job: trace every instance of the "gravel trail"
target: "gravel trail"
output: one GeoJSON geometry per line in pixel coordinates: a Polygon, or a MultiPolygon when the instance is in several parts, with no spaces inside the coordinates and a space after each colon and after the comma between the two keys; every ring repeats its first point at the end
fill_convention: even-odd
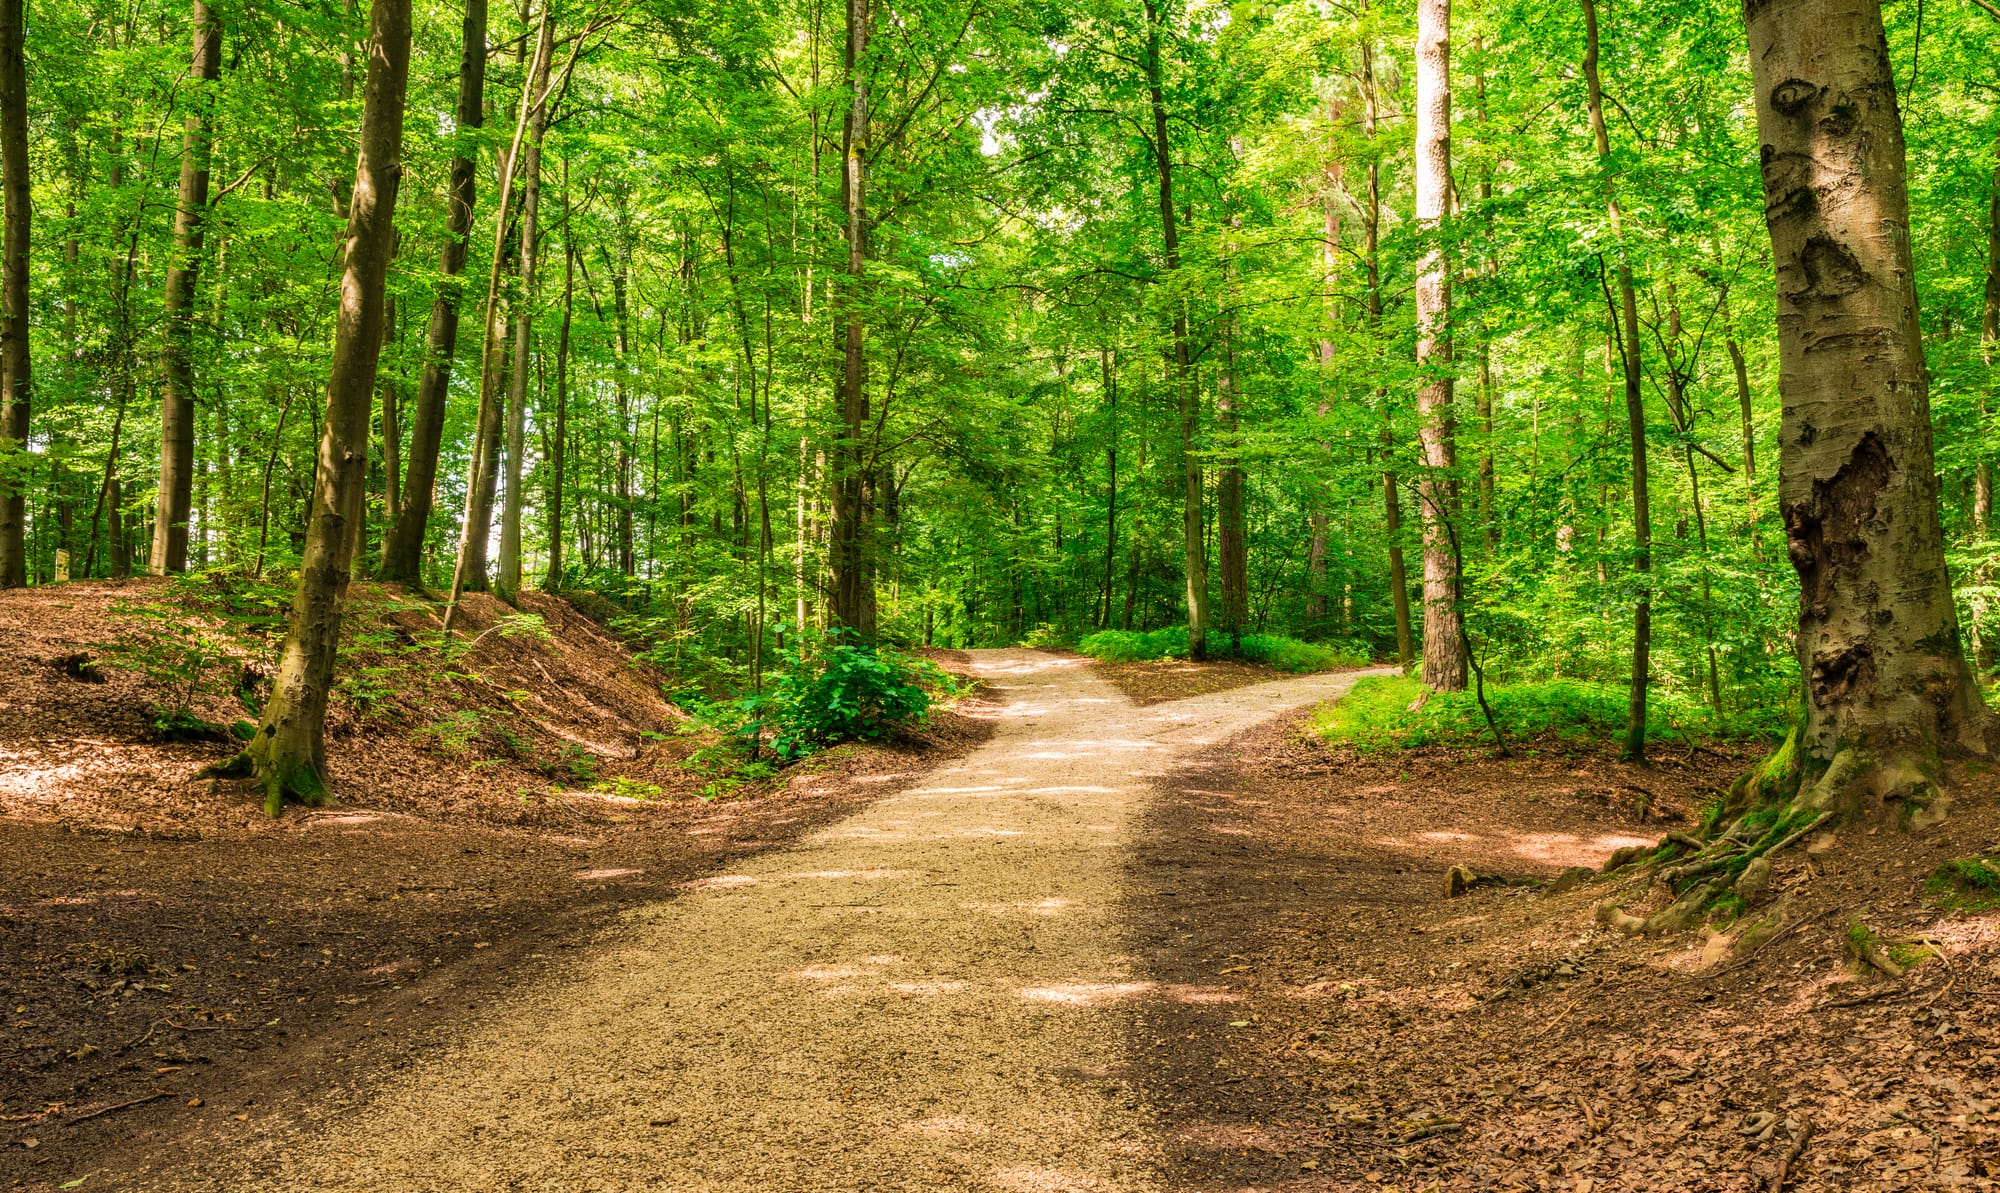
{"type": "Polygon", "coordinates": [[[1020,1193],[1153,1190],[1155,1149],[1121,1054],[1121,1016],[1139,998],[1177,995],[1132,980],[1115,918],[1129,828],[1161,771],[1270,717],[1343,693],[1359,673],[1299,677],[1137,709],[1081,660],[1026,650],[973,651],[976,670],[1006,695],[999,733],[965,760],[784,850],[763,855],[670,901],[634,911],[561,980],[523,988],[490,1006],[476,1028],[373,1086],[347,1112],[275,1136],[223,1170],[189,1174],[180,1187],[280,1190],[603,1191],[993,1190],[1020,1193]]]}

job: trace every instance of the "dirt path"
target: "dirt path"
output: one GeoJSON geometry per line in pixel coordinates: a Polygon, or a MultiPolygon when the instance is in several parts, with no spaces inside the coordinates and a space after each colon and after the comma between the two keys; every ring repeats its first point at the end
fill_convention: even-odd
{"type": "Polygon", "coordinates": [[[854,1189],[1135,1190],[1147,1188],[1155,1151],[1121,1054],[1119,1022],[1135,995],[1175,994],[1133,981],[1116,925],[1122,862],[1152,776],[1268,717],[1345,691],[1355,673],[1291,679],[1137,709],[1078,660],[1015,650],[977,652],[976,667],[1009,698],[995,739],[928,781],[672,901],[628,913],[628,926],[561,979],[517,991],[490,1009],[480,1028],[331,1110],[323,1122],[277,1131],[247,1159],[183,1173],[181,1188],[515,1190],[687,1190],[854,1189]]]}

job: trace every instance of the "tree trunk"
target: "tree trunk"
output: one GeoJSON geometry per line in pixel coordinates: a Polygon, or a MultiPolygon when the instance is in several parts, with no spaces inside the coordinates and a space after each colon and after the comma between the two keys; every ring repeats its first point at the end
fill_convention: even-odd
{"type": "MultiPolygon", "coordinates": [[[[186,569],[194,460],[194,382],[191,359],[194,297],[203,240],[208,199],[211,125],[206,112],[212,87],[193,89],[193,109],[186,119],[174,232],[174,247],[163,288],[163,336],[162,455],[150,567],[155,575],[186,569]]],[[[204,0],[194,0],[191,75],[205,84],[212,84],[220,74],[221,25],[204,0]]]]}
{"type": "Polygon", "coordinates": [[[456,620],[458,600],[463,591],[486,589],[487,546],[502,443],[502,393],[506,386],[507,339],[503,311],[503,282],[509,258],[510,211],[514,184],[531,118],[546,96],[538,93],[535,80],[547,80],[547,55],[550,49],[549,11],[544,7],[539,23],[535,53],[526,75],[511,143],[501,161],[494,246],[482,318],[482,362],[480,390],[462,533],[443,625],[448,634],[456,620]]]}
{"type": "MultiPolygon", "coordinates": [[[[440,285],[432,303],[426,335],[426,350],[412,413],[406,475],[395,523],[385,541],[380,573],[383,578],[415,582],[420,581],[426,530],[433,507],[441,441],[458,334],[463,285],[460,279],[466,262],[476,199],[476,152],[468,139],[451,160],[447,206],[447,233],[439,259],[440,285]]],[[[463,138],[483,126],[488,0],[465,0],[455,127],[463,138]]]]}
{"type": "MultiPolygon", "coordinates": [[[[1415,660],[1407,569],[1401,542],[1401,517],[1399,480],[1394,464],[1394,435],[1389,392],[1385,386],[1376,391],[1382,414],[1380,437],[1383,465],[1382,474],[1385,536],[1388,546],[1391,603],[1395,624],[1398,664],[1408,674],[1415,660]]],[[[1380,115],[1375,88],[1372,46],[1365,40],[1361,49],[1364,129],[1371,143],[1368,171],[1368,204],[1364,227],[1363,257],[1368,293],[1368,317],[1370,329],[1379,336],[1383,310],[1380,265],[1381,198],[1380,151],[1373,147],[1380,115]]]]}
{"type": "Polygon", "coordinates": [[[1450,203],[1451,185],[1449,44],[1450,0],[1418,0],[1415,178],[1415,220],[1432,240],[1418,264],[1415,289],[1418,336],[1416,357],[1421,380],[1417,400],[1423,469],[1418,486],[1424,545],[1424,684],[1436,691],[1461,691],[1467,682],[1459,600],[1459,581],[1451,520],[1455,515],[1453,470],[1455,459],[1449,277],[1442,240],[1442,224],[1450,203]]]}
{"type": "MultiPolygon", "coordinates": [[[[29,329],[29,261],[32,212],[29,179],[24,0],[0,0],[0,201],[5,211],[0,217],[0,456],[27,452],[30,424],[31,372],[29,329]]],[[[0,589],[27,584],[26,518],[25,483],[8,483],[0,473],[0,589]]]]}
{"type": "Polygon", "coordinates": [[[833,506],[829,548],[833,585],[829,610],[835,623],[867,641],[874,637],[872,588],[874,581],[865,507],[866,469],[864,437],[869,415],[862,294],[867,253],[867,208],[868,154],[872,150],[870,104],[865,62],[872,25],[871,0],[846,0],[845,70],[850,102],[843,126],[843,170],[841,188],[846,249],[844,309],[843,362],[840,390],[840,428],[833,459],[833,506]]]}
{"type": "MultiPolygon", "coordinates": [[[[1183,526],[1185,593],[1191,659],[1199,662],[1207,658],[1208,584],[1206,545],[1203,521],[1204,482],[1197,446],[1199,423],[1199,392],[1193,375],[1186,298],[1176,295],[1173,302],[1171,324],[1183,471],[1183,526]]],[[[1174,202],[1172,156],[1165,99],[1161,38],[1163,19],[1157,0],[1145,0],[1146,37],[1144,62],[1152,125],[1152,146],[1156,169],[1164,261],[1170,278],[1178,275],[1181,265],[1177,216],[1174,202]]]]}
{"type": "MultiPolygon", "coordinates": [[[[1992,176],[1988,217],[1988,257],[1983,300],[1981,340],[1982,360],[1990,372],[2000,360],[2000,140],[1996,140],[1996,161],[1992,176]]],[[[1982,448],[1975,461],[1972,520],[1975,532],[1982,539],[1990,533],[1994,496],[1991,458],[1982,448]]],[[[1979,387],[1979,424],[1983,432],[1988,424],[1987,387],[1979,387]]]]}
{"type": "Polygon", "coordinates": [[[1117,455],[1119,432],[1115,360],[1115,354],[1108,349],[1100,349],[1103,394],[1108,425],[1106,442],[1107,495],[1105,545],[1100,596],[1095,621],[1098,629],[1108,628],[1111,612],[1118,524],[1118,478],[1117,455]]]}
{"type": "Polygon", "coordinates": [[[1941,752],[1987,753],[1990,720],[1965,662],[1942,544],[1928,398],[1910,243],[1903,135],[1878,0],[1750,0],[1746,7],[1768,225],[1776,268],[1782,410],[1779,503],[1802,593],[1797,650],[1808,699],[1794,750],[1798,806],[1853,814],[1891,802],[1922,806],[1939,790],[1941,752]]]}
{"type": "MultiPolygon", "coordinates": [[[[1247,535],[1245,501],[1245,475],[1240,463],[1238,433],[1240,396],[1236,375],[1233,317],[1225,313],[1221,329],[1223,362],[1217,381],[1216,424],[1221,447],[1226,454],[1219,460],[1217,488],[1217,552],[1220,576],[1220,620],[1222,630],[1230,636],[1230,652],[1238,652],[1248,613],[1247,535]]],[[[1228,266],[1225,256],[1225,302],[1233,300],[1226,283],[1228,266]]]]}
{"type": "MultiPolygon", "coordinates": [[[[1627,762],[1644,760],[1650,664],[1650,589],[1645,582],[1651,566],[1651,529],[1639,331],[1632,270],[1621,243],[1617,269],[1618,303],[1613,325],[1620,354],[1631,454],[1635,544],[1633,562],[1641,583],[1635,601],[1627,727],[1622,752],[1627,762]]],[[[1622,217],[1612,181],[1610,149],[1598,64],[1599,38],[1595,0],[1582,0],[1586,37],[1584,68],[1588,109],[1605,190],[1609,222],[1614,239],[1622,236],[1622,217]]]]}
{"type": "MultiPolygon", "coordinates": [[[[554,431],[546,467],[548,478],[548,566],[543,588],[551,592],[559,591],[564,585],[563,528],[564,474],[567,449],[568,366],[574,289],[574,246],[566,240],[564,247],[564,285],[562,315],[559,329],[556,365],[554,431]]],[[[566,236],[569,228],[567,171],[565,167],[564,226],[566,236]]]]}
{"type": "Polygon", "coordinates": [[[241,755],[220,769],[223,773],[254,778],[265,793],[266,811],[275,816],[287,797],[314,804],[328,796],[322,728],[341,631],[342,607],[352,565],[353,526],[364,516],[370,415],[384,321],[386,271],[394,246],[393,216],[401,170],[402,128],[410,45],[409,0],[373,0],[370,57],[360,135],[360,150],[349,208],[341,296],[312,506],[299,578],[271,694],[256,733],[241,755]]]}
{"type": "MultiPolygon", "coordinates": [[[[395,377],[384,374],[380,377],[381,427],[381,445],[383,464],[382,494],[386,527],[392,528],[397,520],[398,503],[400,498],[401,450],[400,406],[397,382],[395,377]]],[[[396,302],[392,295],[386,299],[384,343],[395,344],[399,339],[396,302]]]]}
{"type": "Polygon", "coordinates": [[[539,69],[529,77],[528,89],[538,97],[529,119],[528,137],[522,149],[521,182],[523,193],[520,232],[520,284],[513,331],[513,367],[507,402],[505,479],[496,580],[497,595],[510,603],[516,601],[522,578],[521,542],[523,502],[522,485],[529,367],[532,357],[538,250],[541,149],[549,114],[545,96],[552,49],[552,26],[544,11],[535,59],[539,69]]]}
{"type": "Polygon", "coordinates": [[[630,578],[637,571],[634,550],[634,502],[632,436],[632,400],[629,369],[629,280],[631,265],[631,237],[626,192],[621,188],[614,190],[616,246],[612,259],[612,277],[614,324],[614,344],[617,366],[614,383],[615,405],[619,424],[615,470],[615,486],[618,563],[622,574],[630,578]]]}

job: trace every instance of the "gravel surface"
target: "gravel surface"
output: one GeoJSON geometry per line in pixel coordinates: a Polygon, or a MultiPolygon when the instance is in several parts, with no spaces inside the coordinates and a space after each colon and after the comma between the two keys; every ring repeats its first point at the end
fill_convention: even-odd
{"type": "Polygon", "coordinates": [[[1078,659],[1025,650],[972,651],[975,668],[1007,697],[997,736],[963,761],[792,846],[696,884],[683,897],[635,910],[567,970],[498,1000],[469,1034],[440,1040],[407,1069],[382,1075],[314,1122],[270,1124],[264,1141],[235,1156],[194,1158],[174,1188],[287,1190],[967,1190],[1056,1191],[1157,1189],[1158,1147],[1120,1041],[1140,998],[1199,998],[1202,993],[1135,980],[1133,959],[1120,953],[1117,914],[1124,861],[1153,778],[1256,723],[1343,692],[1361,672],[1301,677],[1138,708],[1078,659]]]}

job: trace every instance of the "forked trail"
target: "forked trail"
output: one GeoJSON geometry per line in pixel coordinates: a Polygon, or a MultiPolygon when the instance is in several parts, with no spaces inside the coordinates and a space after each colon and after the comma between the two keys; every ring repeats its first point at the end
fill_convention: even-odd
{"type": "Polygon", "coordinates": [[[523,988],[491,1007],[467,1035],[369,1089],[349,1112],[273,1138],[232,1169],[187,1174],[189,1188],[505,1190],[1138,1190],[1152,1188],[1148,1115],[1125,1081],[1119,1017],[1149,990],[1132,979],[1116,916],[1128,835],[1156,774],[1264,720],[1343,692],[1360,673],[1300,677],[1138,709],[1079,660],[1023,650],[975,651],[975,668],[1008,697],[997,736],[962,762],[784,850],[763,855],[672,900],[636,911],[560,980],[523,988]]]}

